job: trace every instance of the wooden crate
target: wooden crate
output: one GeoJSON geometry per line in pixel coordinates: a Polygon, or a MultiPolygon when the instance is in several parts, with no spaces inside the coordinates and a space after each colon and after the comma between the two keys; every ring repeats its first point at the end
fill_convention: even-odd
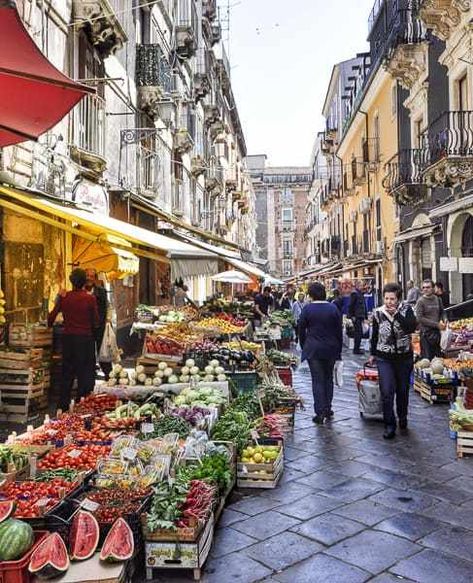
{"type": "Polygon", "coordinates": [[[45,326],[18,324],[14,323],[9,325],[9,345],[13,347],[29,348],[44,347],[51,347],[53,343],[53,333],[52,329],[45,326]]]}
{"type": "Polygon", "coordinates": [[[466,455],[473,455],[473,431],[457,431],[457,457],[462,458],[466,455]]]}
{"type": "Polygon", "coordinates": [[[430,385],[419,378],[416,378],[414,382],[414,390],[419,393],[422,398],[431,404],[445,403],[449,403],[453,400],[455,392],[455,387],[451,385],[430,385]]]}
{"type": "Polygon", "coordinates": [[[259,463],[246,463],[238,462],[237,467],[237,486],[243,488],[265,488],[270,489],[275,488],[282,474],[284,465],[284,453],[282,445],[281,447],[278,456],[271,464],[259,463]],[[257,473],[262,471],[267,473],[265,474],[257,473]]]}
{"type": "Polygon", "coordinates": [[[145,541],[145,550],[146,580],[153,579],[154,570],[165,569],[193,570],[194,579],[199,580],[201,576],[201,570],[209,554],[213,539],[214,525],[214,516],[211,515],[206,525],[195,542],[181,542],[173,540],[155,542],[145,541]]]}

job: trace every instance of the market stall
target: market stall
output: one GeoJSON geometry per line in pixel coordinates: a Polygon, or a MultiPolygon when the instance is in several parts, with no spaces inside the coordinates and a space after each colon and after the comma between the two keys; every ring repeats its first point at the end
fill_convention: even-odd
{"type": "Polygon", "coordinates": [[[145,350],[129,368],[116,363],[109,381],[97,384],[95,393],[71,405],[71,410],[55,418],[46,417],[43,424],[20,435],[12,434],[0,450],[1,469],[7,481],[0,485],[0,571],[8,569],[26,580],[27,574],[56,577],[63,582],[79,581],[78,564],[99,580],[130,581],[133,573],[141,573],[151,580],[160,570],[190,569],[198,579],[212,545],[214,532],[232,488],[276,488],[284,471],[284,438],[293,430],[295,409],[303,403],[291,386],[291,370],[298,360],[274,348],[265,353],[265,345],[245,339],[242,334],[249,322],[235,314],[220,312],[188,318],[159,312],[155,329],[146,332],[145,350]],[[111,558],[115,565],[113,574],[109,562],[111,558]]]}

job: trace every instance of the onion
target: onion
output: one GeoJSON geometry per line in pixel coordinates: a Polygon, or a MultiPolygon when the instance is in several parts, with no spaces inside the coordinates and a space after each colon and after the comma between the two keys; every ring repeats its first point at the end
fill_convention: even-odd
{"type": "Polygon", "coordinates": [[[199,374],[199,368],[195,366],[192,366],[190,370],[190,374],[193,376],[195,376],[199,374]]]}
{"type": "Polygon", "coordinates": [[[185,366],[181,368],[181,374],[184,375],[189,375],[190,371],[190,368],[187,366],[185,366]]]}
{"type": "Polygon", "coordinates": [[[142,365],[137,365],[135,371],[136,369],[136,373],[139,375],[145,372],[145,367],[142,365]]]}
{"type": "Polygon", "coordinates": [[[173,369],[169,367],[163,371],[164,377],[171,377],[169,376],[173,375],[173,369]]]}
{"type": "Polygon", "coordinates": [[[168,367],[167,363],[163,362],[160,362],[158,365],[158,369],[163,371],[167,369],[168,367]]]}
{"type": "Polygon", "coordinates": [[[187,359],[185,363],[186,366],[190,368],[194,367],[195,365],[195,361],[192,359],[187,359]]]}

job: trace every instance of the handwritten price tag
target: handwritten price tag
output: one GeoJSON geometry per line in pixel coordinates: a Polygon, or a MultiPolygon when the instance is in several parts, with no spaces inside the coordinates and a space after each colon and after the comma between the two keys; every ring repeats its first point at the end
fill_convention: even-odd
{"type": "Polygon", "coordinates": [[[136,459],[137,454],[137,450],[131,447],[126,447],[122,450],[121,455],[122,459],[126,460],[133,461],[136,459]]]}
{"type": "Polygon", "coordinates": [[[87,498],[86,498],[81,502],[81,507],[88,511],[93,512],[97,510],[100,506],[100,504],[91,500],[87,498]]]}
{"type": "Polygon", "coordinates": [[[40,498],[35,504],[35,506],[42,508],[46,507],[49,503],[50,499],[48,498],[40,498]]]}
{"type": "Polygon", "coordinates": [[[81,456],[82,452],[80,451],[82,450],[74,449],[69,452],[68,452],[67,456],[72,458],[75,459],[81,456]]]}
{"type": "Polygon", "coordinates": [[[152,423],[142,423],[141,426],[141,433],[146,434],[150,434],[154,432],[154,424],[152,423]]]}

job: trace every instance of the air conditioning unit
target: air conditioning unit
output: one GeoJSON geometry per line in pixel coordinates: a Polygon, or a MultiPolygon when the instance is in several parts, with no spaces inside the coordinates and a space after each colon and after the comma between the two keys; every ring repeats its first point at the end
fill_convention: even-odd
{"type": "Polygon", "coordinates": [[[375,244],[375,248],[376,254],[384,254],[385,250],[385,245],[384,241],[376,241],[375,244]]]}

